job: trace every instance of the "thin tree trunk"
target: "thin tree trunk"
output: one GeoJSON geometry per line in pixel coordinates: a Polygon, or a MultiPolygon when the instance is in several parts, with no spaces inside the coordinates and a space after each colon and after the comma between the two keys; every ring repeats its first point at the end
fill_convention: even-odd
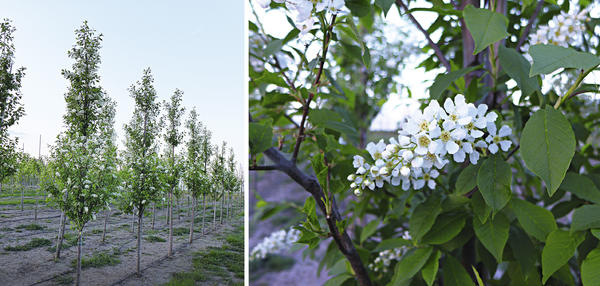
{"type": "Polygon", "coordinates": [[[143,212],[140,211],[138,214],[138,220],[137,239],[137,255],[136,268],[136,272],[138,276],[141,276],[140,266],[141,252],[141,244],[142,228],[143,212]]]}
{"type": "Polygon", "coordinates": [[[207,194],[203,193],[202,204],[203,208],[202,215],[202,233],[204,236],[205,232],[205,212],[206,208],[205,199],[206,195],[207,194]]]}
{"type": "Polygon", "coordinates": [[[102,242],[105,242],[106,227],[108,218],[110,214],[110,211],[109,210],[105,210],[105,217],[103,227],[102,242]]]}
{"type": "Polygon", "coordinates": [[[191,212],[192,212],[190,228],[189,239],[189,243],[191,244],[193,240],[194,225],[195,213],[196,198],[194,196],[192,205],[193,204],[191,212]]]}
{"type": "Polygon", "coordinates": [[[132,210],[131,225],[131,232],[134,233],[135,223],[135,217],[134,210],[132,210]]]}
{"type": "Polygon", "coordinates": [[[37,222],[37,217],[38,203],[37,196],[35,199],[34,217],[34,224],[38,223],[37,222]]]}
{"type": "Polygon", "coordinates": [[[219,204],[220,205],[220,209],[219,222],[221,225],[223,222],[223,207],[224,195],[225,195],[223,191],[219,204]]]}
{"type": "Polygon", "coordinates": [[[165,218],[166,220],[165,225],[169,226],[167,225],[169,225],[169,210],[170,202],[167,202],[167,208],[165,218]]]}
{"type": "Polygon", "coordinates": [[[171,257],[172,255],[173,235],[173,227],[172,222],[173,224],[172,213],[172,196],[173,198],[172,188],[171,191],[169,194],[169,206],[168,210],[169,214],[169,242],[168,257],[171,257]]]}
{"type": "Polygon", "coordinates": [[[25,185],[23,182],[21,185],[21,211],[25,210],[24,209],[24,191],[25,185]]]}
{"type": "Polygon", "coordinates": [[[77,259],[77,268],[76,272],[77,272],[76,276],[76,280],[75,285],[78,286],[80,285],[81,267],[81,256],[82,236],[82,232],[80,229],[78,236],[78,240],[77,259]]]}
{"type": "Polygon", "coordinates": [[[216,206],[217,202],[216,199],[216,195],[217,194],[213,195],[213,202],[212,206],[213,210],[213,229],[216,229],[216,206]]]}
{"type": "Polygon", "coordinates": [[[154,229],[155,224],[156,210],[156,204],[154,201],[153,205],[153,209],[152,210],[153,214],[152,221],[152,225],[151,227],[153,231],[154,229]]]}
{"type": "Polygon", "coordinates": [[[65,214],[64,212],[61,212],[60,224],[59,229],[59,233],[57,239],[56,246],[55,259],[59,259],[60,257],[60,253],[62,245],[62,241],[64,236],[65,224],[66,219],[65,214]]]}

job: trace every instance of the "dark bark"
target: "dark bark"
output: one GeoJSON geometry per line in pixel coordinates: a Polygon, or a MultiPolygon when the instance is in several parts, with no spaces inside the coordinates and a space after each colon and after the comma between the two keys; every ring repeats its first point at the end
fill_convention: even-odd
{"type": "Polygon", "coordinates": [[[156,210],[156,203],[153,203],[152,213],[153,213],[151,228],[153,231],[154,229],[155,224],[156,210]]]}
{"type": "Polygon", "coordinates": [[[61,212],[60,224],[59,229],[59,233],[57,238],[55,255],[55,259],[59,259],[62,246],[62,243],[64,235],[65,225],[66,217],[64,212],[61,212]]]}

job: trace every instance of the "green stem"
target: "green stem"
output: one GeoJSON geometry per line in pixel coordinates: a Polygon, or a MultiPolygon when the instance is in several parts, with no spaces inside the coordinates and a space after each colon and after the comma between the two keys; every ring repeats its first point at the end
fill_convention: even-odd
{"type": "Polygon", "coordinates": [[[579,86],[585,77],[597,67],[599,66],[597,65],[593,67],[579,74],[579,75],[575,82],[563,96],[558,99],[554,106],[555,109],[558,109],[562,103],[568,99],[574,92],[579,86]]]}

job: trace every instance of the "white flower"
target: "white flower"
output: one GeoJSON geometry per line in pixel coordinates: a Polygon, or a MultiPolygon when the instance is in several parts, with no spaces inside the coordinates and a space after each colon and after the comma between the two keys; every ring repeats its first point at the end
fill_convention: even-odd
{"type": "Polygon", "coordinates": [[[490,122],[487,129],[489,134],[486,140],[489,144],[488,149],[494,155],[498,150],[498,143],[501,149],[506,152],[510,147],[512,143],[510,140],[503,139],[503,137],[509,136],[512,132],[511,128],[505,125],[503,125],[497,134],[496,125],[490,122]]]}
{"type": "Polygon", "coordinates": [[[84,212],[87,213],[88,213],[88,209],[89,211],[88,207],[84,207],[84,212]]]}
{"type": "Polygon", "coordinates": [[[296,24],[297,27],[300,31],[300,35],[302,36],[306,35],[309,31],[313,29],[314,25],[314,19],[310,18],[309,18],[304,21],[298,22],[296,24]]]}
{"type": "Polygon", "coordinates": [[[467,104],[466,104],[464,96],[460,94],[455,96],[455,100],[453,101],[448,97],[444,103],[444,108],[447,114],[443,124],[448,128],[453,128],[457,125],[463,126],[468,124],[472,119],[468,114],[469,109],[467,104]]]}

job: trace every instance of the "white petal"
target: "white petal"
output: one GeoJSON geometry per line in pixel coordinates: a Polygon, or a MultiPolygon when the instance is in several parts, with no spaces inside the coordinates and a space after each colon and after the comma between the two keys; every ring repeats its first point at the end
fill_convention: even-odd
{"type": "Polygon", "coordinates": [[[437,178],[439,176],[439,172],[436,170],[434,169],[430,171],[430,177],[435,178],[437,178]]]}
{"type": "Polygon", "coordinates": [[[450,98],[447,98],[444,103],[444,108],[446,112],[451,113],[453,112],[455,108],[454,103],[450,98]]]}
{"type": "MultiPolygon", "coordinates": [[[[412,166],[418,168],[422,166],[424,161],[423,158],[424,157],[418,156],[414,158],[411,163],[412,166]]],[[[401,168],[401,172],[402,174],[402,170],[401,168]]]]}
{"type": "Polygon", "coordinates": [[[461,128],[457,128],[450,133],[451,137],[455,140],[461,140],[465,138],[467,133],[466,132],[465,130],[461,128]]]}
{"type": "Polygon", "coordinates": [[[459,146],[454,141],[450,141],[446,143],[446,146],[445,146],[449,154],[454,154],[459,150],[459,146]]]}
{"type": "Polygon", "coordinates": [[[490,136],[495,136],[497,133],[497,128],[495,124],[493,123],[488,123],[487,126],[488,134],[489,132],[490,136]]]}
{"type": "Polygon", "coordinates": [[[494,142],[492,145],[491,143],[488,147],[489,151],[493,154],[494,154],[498,151],[498,147],[494,142]]]}
{"type": "Polygon", "coordinates": [[[475,151],[477,152],[472,152],[469,156],[470,162],[474,165],[476,165],[480,156],[479,152],[475,151]]]}
{"type": "Polygon", "coordinates": [[[472,130],[470,135],[475,138],[479,138],[483,136],[484,134],[485,133],[479,130],[472,130]]]}
{"type": "Polygon", "coordinates": [[[428,149],[430,153],[434,153],[438,147],[438,143],[437,145],[436,141],[432,141],[429,145],[429,148],[428,149]]]}
{"type": "Polygon", "coordinates": [[[428,187],[433,190],[434,188],[435,190],[436,182],[434,180],[428,180],[428,187]]]}
{"type": "Polygon", "coordinates": [[[508,140],[504,140],[499,142],[501,149],[506,152],[510,147],[512,143],[512,142],[508,140]]]}
{"type": "Polygon", "coordinates": [[[509,136],[512,132],[511,128],[506,125],[503,125],[500,129],[498,133],[499,136],[502,137],[509,136]]]}
{"type": "Polygon", "coordinates": [[[457,152],[453,154],[453,158],[455,162],[461,163],[464,162],[466,156],[465,151],[461,149],[457,152]]]}

